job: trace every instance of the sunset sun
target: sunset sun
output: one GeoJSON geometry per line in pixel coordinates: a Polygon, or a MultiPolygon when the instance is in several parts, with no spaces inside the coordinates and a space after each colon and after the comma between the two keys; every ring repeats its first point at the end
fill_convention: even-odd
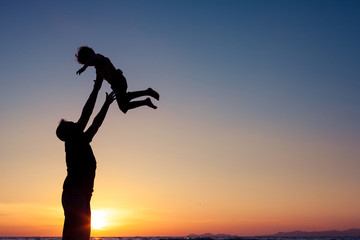
{"type": "Polygon", "coordinates": [[[91,216],[91,228],[93,229],[100,230],[105,227],[107,223],[106,220],[106,212],[102,210],[93,210],[91,216]]]}

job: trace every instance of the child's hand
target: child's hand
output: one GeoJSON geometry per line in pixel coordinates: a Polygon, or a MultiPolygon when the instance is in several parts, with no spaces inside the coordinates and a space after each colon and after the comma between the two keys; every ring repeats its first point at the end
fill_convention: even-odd
{"type": "Polygon", "coordinates": [[[106,98],[105,103],[109,104],[109,105],[114,101],[116,97],[114,91],[112,91],[109,95],[106,91],[106,98]]]}
{"type": "Polygon", "coordinates": [[[83,72],[84,72],[86,68],[83,67],[77,71],[76,74],[79,75],[83,72]]]}

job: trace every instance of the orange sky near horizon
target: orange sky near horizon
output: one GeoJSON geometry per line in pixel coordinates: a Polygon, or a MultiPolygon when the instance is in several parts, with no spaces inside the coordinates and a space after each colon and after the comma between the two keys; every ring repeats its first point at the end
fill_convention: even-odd
{"type": "MultiPolygon", "coordinates": [[[[98,166],[92,205],[92,210],[103,210],[107,213],[105,218],[106,224],[102,230],[92,230],[92,236],[182,236],[194,233],[199,234],[207,232],[233,234],[247,236],[275,233],[279,231],[345,229],[358,226],[360,209],[357,202],[360,196],[356,189],[357,169],[340,168],[336,161],[341,157],[352,158],[355,154],[348,155],[347,146],[314,136],[310,139],[304,136],[288,136],[277,131],[277,139],[272,139],[275,130],[247,131],[245,127],[240,132],[233,132],[225,126],[222,132],[228,134],[209,133],[207,129],[194,128],[190,132],[197,132],[196,136],[213,134],[229,140],[225,145],[216,144],[208,137],[193,149],[197,139],[187,140],[181,129],[177,129],[178,142],[186,141],[184,151],[172,148],[173,142],[163,142],[160,147],[157,142],[150,143],[139,152],[134,147],[138,141],[137,136],[126,136],[128,156],[123,154],[119,163],[115,153],[118,148],[109,153],[113,139],[112,132],[119,130],[104,126],[103,131],[92,144],[98,162],[98,166]],[[337,177],[343,171],[354,180],[352,185],[337,177]],[[222,155],[222,167],[216,166],[216,160],[222,155]],[[231,157],[239,157],[248,161],[232,161],[231,157]],[[327,163],[319,162],[314,164],[315,159],[324,159],[327,163]],[[191,155],[195,156],[196,162],[191,162],[191,155]],[[333,149],[325,152],[316,149],[333,149]],[[199,171],[206,168],[206,173],[199,171]],[[266,162],[258,160],[266,158],[266,162]],[[263,151],[258,151],[259,145],[263,151]],[[205,153],[211,151],[210,155],[205,153]]],[[[62,142],[56,142],[57,149],[49,150],[54,157],[51,161],[51,172],[40,174],[41,178],[49,179],[46,184],[40,177],[24,184],[23,195],[29,194],[32,201],[28,203],[9,202],[0,204],[0,210],[3,216],[0,220],[0,233],[4,236],[60,236],[63,222],[63,214],[60,202],[61,186],[65,172],[63,160],[64,156],[62,142]],[[32,186],[37,181],[38,187],[32,186]],[[34,197],[31,192],[38,193],[34,197]],[[31,190],[26,192],[26,186],[31,190]]],[[[157,127],[150,129],[142,129],[148,137],[155,135],[157,127]]],[[[107,120],[109,127],[113,121],[118,121],[122,116],[107,120]]],[[[130,120],[121,120],[127,124],[135,120],[135,117],[127,116],[130,120]]],[[[26,167],[19,171],[20,176],[28,174],[26,167]]],[[[37,161],[44,162],[46,157],[39,154],[37,161]]],[[[157,133],[157,138],[170,139],[163,134],[157,133]]],[[[143,120],[137,120],[136,126],[140,126],[143,120]]],[[[112,109],[112,115],[118,109],[112,109]]],[[[16,158],[22,158],[20,152],[16,158]]]]}

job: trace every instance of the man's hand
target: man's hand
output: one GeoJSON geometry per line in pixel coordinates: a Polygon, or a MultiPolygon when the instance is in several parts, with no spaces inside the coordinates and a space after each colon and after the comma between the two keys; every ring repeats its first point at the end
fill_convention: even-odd
{"type": "Polygon", "coordinates": [[[109,95],[106,91],[106,98],[105,103],[110,105],[116,98],[114,91],[112,91],[109,95]]]}
{"type": "Polygon", "coordinates": [[[94,80],[94,89],[98,91],[99,89],[100,91],[101,85],[102,87],[103,78],[96,78],[98,79],[94,80]]]}

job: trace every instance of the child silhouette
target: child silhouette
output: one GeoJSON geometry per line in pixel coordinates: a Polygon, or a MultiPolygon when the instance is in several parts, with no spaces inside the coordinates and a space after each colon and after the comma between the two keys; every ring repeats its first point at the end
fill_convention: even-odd
{"type": "Polygon", "coordinates": [[[83,46],[78,49],[78,53],[76,55],[77,61],[84,66],[77,71],[77,74],[81,75],[80,74],[85,71],[88,66],[94,66],[96,70],[97,79],[100,78],[105,79],[110,85],[116,96],[116,100],[121,111],[125,113],[130,109],[136,108],[142,106],[147,106],[155,109],[157,108],[152,102],[150,98],[147,98],[143,100],[133,101],[132,100],[139,97],[145,96],[149,96],[159,100],[159,94],[151,88],[144,90],[132,92],[127,92],[127,81],[120,69],[116,69],[111,62],[110,59],[100,54],[95,53],[93,49],[87,46],[83,46]]]}

